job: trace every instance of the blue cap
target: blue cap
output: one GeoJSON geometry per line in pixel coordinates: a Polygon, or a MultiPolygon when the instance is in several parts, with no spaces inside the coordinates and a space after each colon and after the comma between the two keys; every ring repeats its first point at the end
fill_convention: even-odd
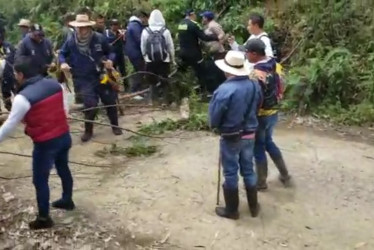
{"type": "Polygon", "coordinates": [[[202,13],[199,15],[202,17],[208,18],[206,19],[213,20],[215,16],[215,15],[212,11],[206,11],[202,13]]]}

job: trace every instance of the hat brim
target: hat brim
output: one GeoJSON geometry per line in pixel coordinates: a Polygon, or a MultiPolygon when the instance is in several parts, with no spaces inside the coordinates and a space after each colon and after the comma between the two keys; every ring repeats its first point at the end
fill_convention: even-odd
{"type": "Polygon", "coordinates": [[[83,22],[82,22],[73,21],[69,23],[70,26],[75,27],[91,27],[95,25],[97,23],[93,21],[83,22]]]}
{"type": "Polygon", "coordinates": [[[30,28],[31,26],[32,25],[22,24],[24,23],[20,23],[16,25],[19,27],[21,27],[30,28]]]}
{"type": "Polygon", "coordinates": [[[237,68],[231,67],[225,63],[224,59],[215,61],[216,66],[221,70],[232,75],[239,76],[247,76],[249,75],[249,71],[246,69],[244,65],[243,66],[242,68],[237,68]]]}

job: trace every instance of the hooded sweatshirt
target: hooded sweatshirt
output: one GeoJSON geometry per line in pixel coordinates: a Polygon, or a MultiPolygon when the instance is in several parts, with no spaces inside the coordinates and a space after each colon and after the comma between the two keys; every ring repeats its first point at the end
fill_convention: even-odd
{"type": "Polygon", "coordinates": [[[126,37],[125,52],[128,57],[129,57],[130,61],[135,61],[140,59],[143,60],[143,55],[142,55],[140,46],[141,40],[141,35],[144,27],[141,21],[138,17],[134,16],[133,16],[129,19],[129,23],[127,27],[126,37]]]}
{"type": "MultiPolygon", "coordinates": [[[[165,20],[162,14],[159,10],[155,9],[157,10],[152,11],[148,22],[149,23],[149,27],[148,28],[152,31],[158,31],[165,27],[165,20]]],[[[163,33],[164,39],[165,37],[166,47],[168,55],[164,62],[174,62],[175,55],[174,46],[174,45],[170,31],[167,28],[163,33]]],[[[147,41],[149,37],[149,32],[145,29],[144,29],[141,36],[141,50],[143,55],[146,62],[151,62],[151,61],[146,54],[146,51],[147,41]]]]}

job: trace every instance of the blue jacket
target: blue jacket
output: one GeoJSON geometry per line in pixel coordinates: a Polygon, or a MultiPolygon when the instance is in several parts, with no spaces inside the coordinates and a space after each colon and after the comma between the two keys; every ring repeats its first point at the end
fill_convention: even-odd
{"type": "Polygon", "coordinates": [[[13,70],[13,66],[15,58],[15,53],[16,51],[14,47],[9,43],[5,41],[4,40],[0,46],[0,52],[1,56],[5,57],[6,64],[4,69],[3,76],[3,82],[4,84],[8,84],[13,86],[15,80],[13,70]]]}
{"type": "Polygon", "coordinates": [[[105,36],[108,42],[112,47],[113,51],[116,55],[117,56],[122,56],[123,58],[124,50],[124,41],[123,37],[119,38],[117,37],[121,34],[116,34],[110,30],[108,28],[105,32],[105,36]]]}
{"type": "Polygon", "coordinates": [[[48,68],[48,66],[52,63],[54,55],[53,54],[52,44],[50,40],[45,38],[41,43],[39,43],[31,39],[30,34],[29,34],[25,36],[25,37],[19,45],[19,46],[16,53],[15,59],[17,60],[18,57],[23,56],[31,56],[34,64],[38,65],[39,69],[40,67],[41,73],[43,73],[47,72],[48,68]]]}
{"type": "Polygon", "coordinates": [[[236,76],[225,81],[214,93],[211,101],[209,107],[210,127],[218,129],[220,133],[233,133],[241,131],[248,133],[249,132],[255,132],[258,126],[257,115],[257,111],[262,98],[260,87],[255,81],[250,80],[248,76],[236,76]]]}
{"type": "Polygon", "coordinates": [[[141,50],[141,35],[144,27],[139,18],[135,17],[131,17],[129,23],[127,27],[126,37],[125,52],[126,56],[132,61],[136,60],[143,59],[143,56],[141,50]]]}
{"type": "Polygon", "coordinates": [[[102,61],[108,59],[114,61],[116,55],[112,52],[108,43],[103,35],[95,32],[91,40],[90,45],[90,53],[86,55],[80,53],[76,43],[76,34],[66,41],[62,47],[59,54],[59,60],[60,64],[65,63],[69,60],[69,66],[72,68],[71,71],[73,78],[78,79],[84,78],[99,77],[103,69],[103,65],[102,61]]]}

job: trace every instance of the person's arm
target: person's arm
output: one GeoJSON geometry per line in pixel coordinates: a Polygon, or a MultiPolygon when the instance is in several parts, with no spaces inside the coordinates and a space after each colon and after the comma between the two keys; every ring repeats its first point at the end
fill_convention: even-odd
{"type": "Polygon", "coordinates": [[[21,41],[19,44],[18,48],[15,55],[15,60],[18,60],[16,59],[22,56],[28,56],[27,51],[27,49],[24,42],[25,41],[21,41]]]}
{"type": "Polygon", "coordinates": [[[24,118],[24,117],[31,107],[31,105],[27,99],[23,96],[21,95],[17,95],[15,96],[11,111],[8,118],[2,126],[1,125],[0,132],[0,142],[4,140],[16,127],[24,118]]]}
{"type": "Polygon", "coordinates": [[[47,62],[48,66],[49,64],[50,66],[54,59],[53,47],[51,41],[47,39],[46,41],[47,43],[47,49],[49,50],[50,54],[50,55],[47,62]]]}
{"type": "Polygon", "coordinates": [[[147,30],[145,29],[143,29],[141,37],[141,51],[144,58],[145,60],[146,56],[146,43],[149,35],[147,30]]]}
{"type": "Polygon", "coordinates": [[[65,87],[62,85],[61,86],[63,93],[63,99],[64,109],[67,116],[68,116],[69,112],[69,108],[68,97],[65,87]]]}
{"type": "Polygon", "coordinates": [[[114,62],[116,54],[115,56],[115,54],[112,47],[110,46],[108,42],[105,38],[106,37],[101,37],[103,38],[101,44],[102,42],[103,51],[105,58],[104,60],[109,60],[113,62],[114,62]]]}
{"type": "Polygon", "coordinates": [[[173,41],[171,34],[169,30],[166,30],[164,34],[166,42],[168,52],[170,56],[170,60],[173,64],[175,61],[175,49],[173,41]]]}
{"type": "Polygon", "coordinates": [[[265,52],[266,56],[270,57],[274,57],[273,49],[271,43],[271,41],[269,37],[264,35],[260,39],[264,42],[265,46],[265,52]]]}
{"type": "Polygon", "coordinates": [[[214,41],[218,41],[218,37],[214,34],[210,35],[206,35],[202,29],[197,25],[199,24],[194,23],[190,25],[192,25],[192,28],[195,33],[200,40],[207,42],[214,41]]]}
{"type": "Polygon", "coordinates": [[[227,110],[229,105],[230,95],[229,91],[225,88],[219,88],[214,94],[211,101],[209,105],[209,117],[210,127],[213,128],[219,128],[222,123],[225,114],[227,110]]]}
{"type": "Polygon", "coordinates": [[[66,40],[59,51],[58,59],[60,64],[66,63],[67,56],[68,58],[70,54],[70,48],[68,44],[68,41],[70,40],[66,40]]]}

